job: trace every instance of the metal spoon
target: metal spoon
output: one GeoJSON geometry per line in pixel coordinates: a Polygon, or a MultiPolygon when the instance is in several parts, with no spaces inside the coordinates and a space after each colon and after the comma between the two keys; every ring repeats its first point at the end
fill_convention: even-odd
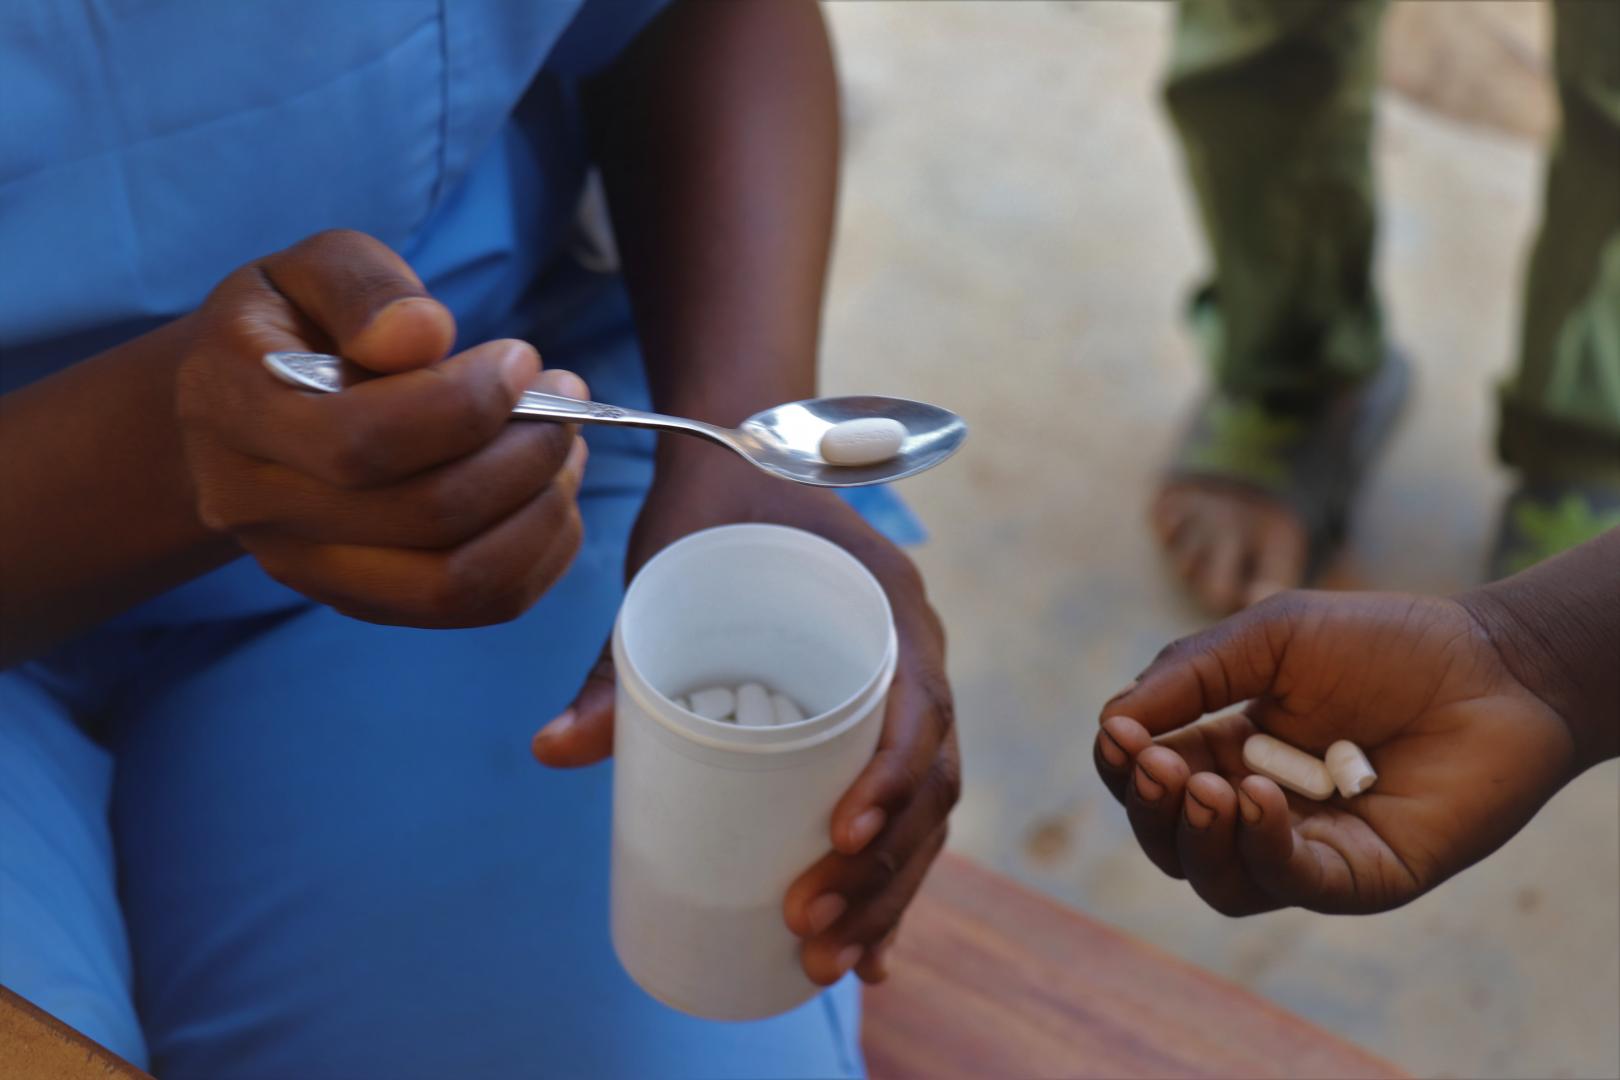
{"type": "MultiPolygon", "coordinates": [[[[649,428],[700,436],[727,447],[765,472],[799,483],[828,487],[856,487],[888,482],[911,476],[940,464],[959,448],[968,433],[964,420],[949,410],[909,399],[875,396],[822,397],[779,405],[750,416],[736,430],[686,418],[663,415],[526,390],[513,410],[513,417],[649,428]],[[864,466],[840,466],[827,464],[819,454],[819,442],[828,428],[843,421],[868,417],[891,417],[906,426],[907,434],[894,458],[864,466]]],[[[273,374],[296,387],[334,393],[355,380],[344,373],[353,367],[332,354],[274,352],[264,355],[264,364],[273,374]]]]}

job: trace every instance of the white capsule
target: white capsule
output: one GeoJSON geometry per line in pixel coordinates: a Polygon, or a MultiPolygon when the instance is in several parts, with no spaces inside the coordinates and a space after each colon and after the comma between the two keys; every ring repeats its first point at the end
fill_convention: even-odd
{"type": "Polygon", "coordinates": [[[1253,771],[1271,779],[1280,785],[1305,797],[1319,801],[1329,798],[1334,792],[1334,781],[1323,761],[1264,733],[1257,733],[1248,737],[1243,748],[1243,762],[1253,771]]]}
{"type": "Polygon", "coordinates": [[[771,702],[775,716],[775,724],[780,725],[798,723],[805,718],[801,709],[792,699],[780,693],[772,693],[771,702]]]}
{"type": "Polygon", "coordinates": [[[772,726],[775,722],[775,715],[768,691],[759,683],[745,683],[736,689],[736,722],[743,727],[763,727],[772,726]]]}
{"type": "Polygon", "coordinates": [[[1376,781],[1377,775],[1363,751],[1355,744],[1347,740],[1339,740],[1328,747],[1325,756],[1325,764],[1340,794],[1346,798],[1351,798],[1370,789],[1376,781]]]}
{"type": "Polygon", "coordinates": [[[736,705],[735,697],[731,689],[721,686],[694,691],[690,696],[689,710],[707,719],[719,721],[729,719],[735,711],[736,705]]]}
{"type": "Polygon", "coordinates": [[[834,425],[825,432],[820,442],[820,454],[827,463],[843,466],[869,465],[888,460],[896,455],[907,434],[905,425],[889,417],[869,417],[845,421],[834,425]]]}

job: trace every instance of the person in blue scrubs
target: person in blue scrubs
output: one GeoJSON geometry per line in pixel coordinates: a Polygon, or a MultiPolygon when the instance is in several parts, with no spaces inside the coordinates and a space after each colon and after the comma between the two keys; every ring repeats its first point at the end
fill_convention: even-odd
{"type": "Polygon", "coordinates": [[[495,1076],[839,1076],[860,1072],[857,977],[877,981],[902,913],[939,848],[959,783],[941,630],[911,561],[834,494],[776,482],[706,445],[621,431],[504,421],[525,385],[732,423],[765,405],[810,395],[837,170],[837,98],[825,30],[812,2],[662,5],[651,0],[292,0],[264,3],[18,0],[0,15],[0,588],[0,982],[163,1078],[495,1076]],[[903,648],[879,751],[832,816],[828,851],[783,900],[809,975],[832,990],[796,1011],[761,1023],[714,1024],[675,1013],[637,990],[612,958],[606,921],[612,666],[599,658],[628,572],[681,534],[728,521],[771,521],[811,529],[849,548],[884,582],[903,648]],[[376,377],[328,398],[276,384],[258,360],[275,348],[340,351],[376,377]],[[574,214],[591,167],[601,169],[623,273],[575,258],[574,214]]]}

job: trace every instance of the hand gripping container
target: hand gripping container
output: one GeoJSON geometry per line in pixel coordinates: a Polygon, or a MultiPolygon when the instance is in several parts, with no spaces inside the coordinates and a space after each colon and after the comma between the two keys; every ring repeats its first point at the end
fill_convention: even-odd
{"type": "Polygon", "coordinates": [[[772,1016],[804,1002],[818,992],[799,966],[799,943],[783,922],[783,901],[790,882],[828,851],[831,810],[874,753],[898,651],[892,615],[883,589],[863,565],[841,548],[806,531],[751,523],[696,532],[666,548],[641,569],[627,591],[612,637],[617,678],[611,908],[611,935],[621,963],[643,990],[676,1009],[709,1019],[744,1020],[772,1016]],[[731,685],[758,681],[798,701],[808,719],[785,726],[751,728],[705,719],[676,705],[673,698],[710,685],[731,685]]]}

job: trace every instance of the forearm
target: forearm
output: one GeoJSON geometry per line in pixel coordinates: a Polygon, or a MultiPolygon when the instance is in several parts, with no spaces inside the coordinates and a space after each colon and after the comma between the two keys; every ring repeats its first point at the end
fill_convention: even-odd
{"type": "Polygon", "coordinates": [[[1485,586],[1458,598],[1486,628],[1513,674],[1568,721],[1575,738],[1578,758],[1583,766],[1620,755],[1620,529],[1614,529],[1594,540],[1503,581],[1485,586]]]}
{"type": "Polygon", "coordinates": [[[175,414],[173,378],[185,325],[176,322],[0,399],[0,657],[0,667],[28,658],[79,631],[231,558],[235,548],[199,524],[186,477],[175,414]]]}
{"type": "Polygon", "coordinates": [[[775,0],[771,3],[685,3],[664,12],[587,92],[589,118],[657,407],[730,425],[764,406],[813,395],[821,303],[835,207],[839,137],[836,82],[825,28],[814,2],[775,0]]]}

